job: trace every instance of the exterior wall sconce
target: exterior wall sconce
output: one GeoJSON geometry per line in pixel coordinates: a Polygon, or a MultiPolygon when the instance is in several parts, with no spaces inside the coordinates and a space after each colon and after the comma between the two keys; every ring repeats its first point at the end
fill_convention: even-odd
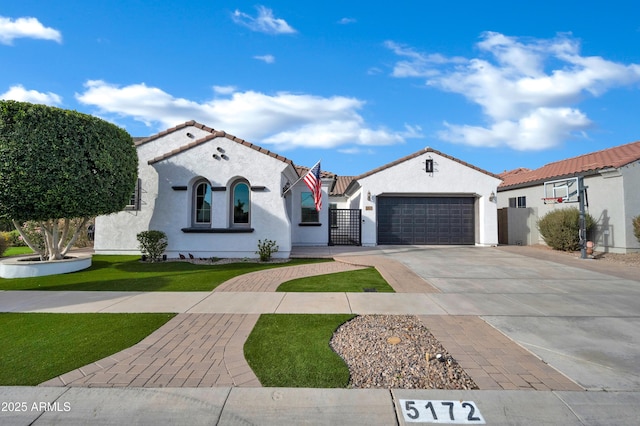
{"type": "Polygon", "coordinates": [[[489,201],[491,202],[495,202],[497,198],[494,192],[492,190],[492,192],[489,197],[489,201]]]}
{"type": "Polygon", "coordinates": [[[367,201],[371,201],[372,200],[372,196],[370,191],[368,191],[367,194],[367,201]]]}

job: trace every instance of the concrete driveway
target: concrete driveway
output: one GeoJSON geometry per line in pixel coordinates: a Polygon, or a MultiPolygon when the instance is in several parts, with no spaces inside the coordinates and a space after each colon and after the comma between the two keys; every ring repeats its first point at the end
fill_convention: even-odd
{"type": "Polygon", "coordinates": [[[389,247],[378,249],[385,255],[403,263],[442,292],[428,296],[450,315],[477,315],[509,337],[588,390],[640,391],[640,272],[637,268],[606,264],[602,261],[577,259],[559,254],[552,255],[540,249],[521,247],[489,248],[463,247],[389,247]]]}

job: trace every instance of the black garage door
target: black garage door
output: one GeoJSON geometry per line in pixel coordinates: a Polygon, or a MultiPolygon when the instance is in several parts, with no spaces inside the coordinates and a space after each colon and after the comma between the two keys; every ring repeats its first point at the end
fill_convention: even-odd
{"type": "Polygon", "coordinates": [[[462,245],[475,243],[474,197],[404,197],[378,196],[377,201],[378,244],[383,245],[391,244],[424,245],[462,245]]]}

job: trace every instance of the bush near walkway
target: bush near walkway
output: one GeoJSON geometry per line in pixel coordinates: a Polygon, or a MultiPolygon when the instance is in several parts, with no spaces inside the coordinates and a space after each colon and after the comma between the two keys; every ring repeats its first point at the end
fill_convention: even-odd
{"type": "MultiPolygon", "coordinates": [[[[579,221],[580,212],[576,207],[564,208],[551,211],[542,217],[537,224],[539,230],[546,244],[555,250],[570,251],[580,250],[579,233],[580,226],[579,221]]],[[[585,218],[586,222],[587,235],[589,235],[589,231],[594,227],[595,221],[591,215],[586,214],[585,218]]]]}

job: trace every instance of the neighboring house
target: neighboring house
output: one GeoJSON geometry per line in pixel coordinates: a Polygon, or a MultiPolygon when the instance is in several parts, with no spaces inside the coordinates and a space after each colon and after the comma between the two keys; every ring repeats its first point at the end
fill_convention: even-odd
{"type": "Polygon", "coordinates": [[[136,235],[142,231],[152,229],[164,231],[168,238],[167,256],[172,257],[191,254],[197,257],[256,257],[258,240],[270,239],[277,242],[279,250],[274,257],[288,257],[293,246],[413,244],[456,244],[497,245],[497,210],[495,200],[499,177],[432,149],[428,148],[359,176],[339,176],[322,171],[322,209],[317,211],[310,191],[301,179],[310,169],[296,166],[286,158],[221,131],[190,121],[136,142],[139,160],[139,182],[129,206],[122,212],[96,218],[95,253],[112,254],[139,253],[136,235]]]}
{"type": "Polygon", "coordinates": [[[570,194],[572,203],[543,201],[544,197],[566,198],[560,186],[554,196],[549,190],[549,184],[545,194],[544,183],[582,176],[587,192],[588,211],[596,221],[596,228],[589,237],[596,245],[596,250],[605,252],[622,253],[640,251],[640,245],[633,233],[632,218],[640,214],[640,141],[548,164],[536,170],[518,169],[500,174],[503,182],[498,189],[498,203],[500,221],[499,234],[500,243],[529,245],[543,243],[537,228],[537,220],[553,209],[572,207],[579,208],[574,194],[570,194]]]}

